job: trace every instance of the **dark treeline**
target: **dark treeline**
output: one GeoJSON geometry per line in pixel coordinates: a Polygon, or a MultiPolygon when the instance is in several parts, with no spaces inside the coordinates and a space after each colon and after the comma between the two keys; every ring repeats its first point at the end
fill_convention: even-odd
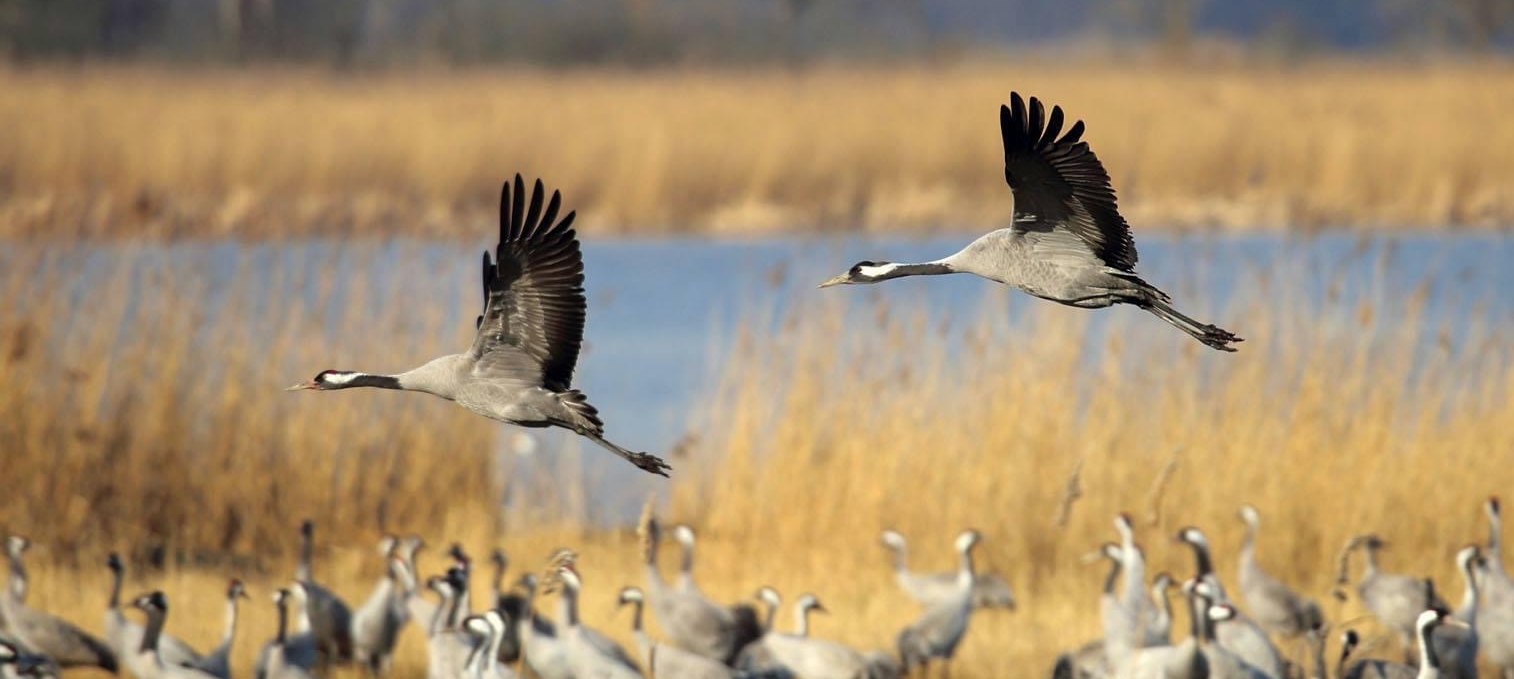
{"type": "Polygon", "coordinates": [[[234,63],[277,61],[377,67],[422,64],[462,64],[516,61],[544,64],[607,63],[627,64],[802,61],[824,58],[908,59],[971,50],[1012,49],[1062,40],[1094,46],[1149,46],[1176,58],[1186,57],[1204,40],[1275,53],[1439,51],[1484,52],[1508,49],[1514,42],[1514,0],[1057,0],[533,0],[0,0],[0,59],[16,62],[82,58],[234,63]]]}

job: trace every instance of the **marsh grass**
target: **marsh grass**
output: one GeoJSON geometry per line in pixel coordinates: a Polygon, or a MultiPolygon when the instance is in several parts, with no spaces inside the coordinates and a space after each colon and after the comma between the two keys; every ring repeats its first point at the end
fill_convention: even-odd
{"type": "Polygon", "coordinates": [[[1312,62],[1291,67],[1057,64],[974,61],[957,65],[759,69],[421,71],[394,74],[265,70],[169,71],[98,66],[0,70],[0,235],[61,238],[75,235],[244,238],[323,234],[473,234],[493,217],[499,178],[518,172],[542,176],[563,191],[590,231],[627,232],[973,228],[1002,223],[1012,204],[1003,181],[995,110],[1012,89],[1041,96],[1089,123],[1087,138],[1108,166],[1128,217],[1144,229],[1191,227],[1294,229],[1341,227],[1505,225],[1514,220],[1514,132],[1506,103],[1514,99],[1514,80],[1506,63],[1433,64],[1312,62]]]}
{"type": "MultiPolygon", "coordinates": [[[[1304,296],[1281,270],[1249,281],[1268,294],[1192,304],[1195,312],[1248,338],[1237,355],[1212,353],[1136,310],[1085,313],[994,293],[980,314],[944,319],[898,294],[847,308],[836,297],[753,318],[740,333],[695,429],[700,441],[665,490],[663,517],[700,528],[698,576],[705,591],[723,600],[744,600],[762,583],[788,594],[816,591],[835,613],[816,621],[818,633],[866,648],[887,648],[914,613],[889,580],[876,533],[890,526],[909,536],[917,569],[948,568],[950,535],[968,525],[984,531],[983,566],[1004,573],[1019,593],[1019,611],[978,617],[956,667],[960,677],[1023,676],[1045,672],[1056,652],[1096,636],[1098,568],[1080,566],[1079,557],[1112,536],[1111,517],[1133,511],[1153,569],[1188,575],[1191,560],[1170,538],[1183,524],[1201,525],[1216,543],[1222,575],[1231,576],[1243,501],[1262,511],[1261,558],[1271,571],[1321,601],[1332,621],[1356,618],[1361,609],[1329,600],[1335,552],[1351,534],[1376,530],[1392,543],[1384,564],[1396,571],[1433,575],[1452,597],[1461,591],[1451,563],[1456,547],[1485,536],[1479,502],[1514,486],[1509,325],[1496,317],[1444,328],[1424,308],[1425,293],[1304,296]],[[1075,472],[1080,494],[1069,503],[1065,492],[1075,472]]],[[[0,318],[0,437],[6,453],[0,526],[35,539],[36,602],[96,628],[106,592],[104,552],[123,549],[142,567],[160,546],[166,555],[162,570],[141,569],[129,589],[164,587],[176,603],[169,628],[205,648],[220,634],[220,591],[231,574],[247,578],[255,591],[238,656],[239,674],[272,628],[268,591],[292,571],[294,527],[306,515],[320,522],[318,576],[356,605],[380,573],[373,547],[380,531],[419,532],[433,543],[422,570],[440,570],[439,552],[456,539],[480,556],[497,545],[513,556],[513,574],[539,565],[553,547],[572,546],[582,554],[588,620],[624,639],[628,619],[611,605],[619,586],[641,580],[632,531],[584,522],[566,498],[594,492],[579,476],[539,477],[529,516],[500,507],[500,482],[511,470],[495,454],[495,425],[424,398],[285,400],[286,365],[317,366],[335,350],[396,361],[462,344],[467,325],[440,315],[405,319],[390,310],[428,292],[397,282],[333,309],[330,297],[284,296],[274,305],[243,284],[214,305],[200,301],[187,273],[153,266],[144,254],[114,266],[68,251],[27,260],[0,275],[0,294],[15,301],[0,318]],[[57,280],[98,276],[98,295],[68,300],[57,280]],[[129,295],[131,276],[153,276],[155,295],[129,295]],[[389,344],[374,327],[415,338],[405,347],[389,344]],[[274,342],[249,343],[271,328],[274,342]]],[[[399,666],[400,676],[420,676],[424,666],[419,634],[409,632],[399,666]]],[[[273,277],[330,290],[330,273],[293,267],[273,277]]]]}

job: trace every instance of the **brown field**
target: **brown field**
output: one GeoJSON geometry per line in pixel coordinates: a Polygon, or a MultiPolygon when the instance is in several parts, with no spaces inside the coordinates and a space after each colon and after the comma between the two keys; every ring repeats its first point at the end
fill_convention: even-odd
{"type": "MultiPolygon", "coordinates": [[[[911,537],[918,568],[947,568],[950,535],[965,525],[984,530],[983,565],[1010,578],[1022,603],[1019,611],[979,616],[956,664],[958,677],[1030,676],[1046,670],[1056,652],[1096,636],[1099,569],[1080,565],[1079,557],[1114,534],[1109,520],[1120,509],[1135,513],[1153,569],[1188,575],[1191,561],[1169,538],[1185,523],[1208,529],[1228,579],[1239,534],[1236,507],[1250,501],[1263,511],[1262,558],[1272,571],[1319,599],[1334,622],[1355,618],[1360,608],[1328,600],[1335,550],[1353,533],[1376,530],[1390,540],[1389,569],[1434,575],[1450,597],[1460,596],[1451,558],[1456,547],[1484,536],[1481,499],[1514,488],[1514,383],[1509,326],[1495,321],[1425,334],[1419,299],[1301,300],[1278,271],[1271,301],[1193,310],[1248,337],[1239,355],[1210,352],[1135,312],[1113,316],[1111,338],[1080,349],[1091,315],[1018,298],[1006,303],[1034,305],[1023,323],[1007,325],[1001,297],[987,299],[982,317],[927,324],[914,304],[877,302],[863,314],[865,332],[846,332],[837,296],[778,320],[776,334],[755,316],[691,430],[699,436],[668,483],[640,478],[629,492],[659,489],[669,521],[689,521],[702,531],[698,576],[706,592],[734,602],[766,582],[789,595],[816,591],[834,613],[817,621],[818,634],[869,648],[886,647],[914,613],[889,580],[876,533],[889,525],[911,537]],[[1054,522],[1075,469],[1082,490],[1062,526],[1054,522]]],[[[176,603],[168,628],[204,647],[219,635],[223,579],[240,574],[255,587],[236,670],[247,673],[255,648],[272,633],[268,591],[292,570],[293,526],[309,515],[322,527],[317,576],[356,604],[379,573],[373,546],[381,530],[422,533],[438,549],[457,539],[477,554],[501,545],[519,569],[536,567],[553,546],[581,551],[589,622],[624,637],[629,618],[612,610],[616,589],[641,580],[631,531],[596,527],[571,509],[596,487],[576,470],[558,470],[508,511],[498,504],[501,480],[512,472],[491,462],[496,426],[431,398],[292,395],[277,391],[297,377],[284,368],[361,357],[374,365],[405,364],[462,343],[468,327],[351,306],[333,313],[320,300],[261,305],[259,291],[238,291],[215,311],[194,295],[191,276],[164,276],[127,325],[126,285],[105,285],[84,314],[68,314],[48,282],[74,275],[68,256],[47,256],[0,274],[0,296],[13,301],[0,320],[0,439],[5,447],[0,527],[34,537],[34,602],[97,628],[106,593],[105,552],[166,547],[169,565],[128,588],[163,587],[176,603]],[[409,327],[417,340],[396,346],[371,329],[409,327]],[[250,328],[275,329],[276,342],[254,345],[245,339],[250,328]]],[[[399,676],[419,676],[424,665],[419,634],[409,632],[399,676]]],[[[592,452],[582,462],[591,476],[619,462],[592,452]]],[[[401,270],[385,294],[409,309],[401,270]]],[[[440,563],[433,550],[422,562],[428,572],[440,563]]]]}
{"type": "Polygon", "coordinates": [[[476,234],[493,212],[497,181],[514,172],[539,175],[563,189],[592,232],[739,232],[797,230],[976,228],[1003,222],[1011,206],[1000,166],[995,109],[1013,89],[1042,96],[1089,123],[1088,139],[1106,163],[1137,229],[1189,228],[1314,229],[1329,227],[1487,227],[1514,224],[1514,67],[1504,63],[1372,64],[1313,62],[1291,66],[1078,65],[976,61],[957,65],[902,67],[833,66],[812,69],[532,70],[384,74],[266,70],[189,72],[85,66],[0,72],[0,236],[261,237],[320,234],[476,234]]]}

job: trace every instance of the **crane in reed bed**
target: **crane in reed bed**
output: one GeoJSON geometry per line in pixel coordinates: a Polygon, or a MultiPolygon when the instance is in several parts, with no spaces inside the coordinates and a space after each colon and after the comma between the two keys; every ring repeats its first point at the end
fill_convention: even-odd
{"type": "Polygon", "coordinates": [[[493,261],[487,251],[482,260],[484,308],[476,323],[477,333],[471,348],[463,353],[442,356],[412,370],[391,375],[325,369],[308,382],[293,385],[289,390],[331,390],[364,387],[423,392],[450,400],[475,413],[494,420],[525,427],[559,427],[578,433],[649,473],[666,476],[670,468],[659,456],[627,450],[605,439],[603,423],[583,393],[570,387],[580,348],[586,315],[581,251],[573,227],[574,211],[558,220],[562,199],[556,190],[544,205],[544,187],[538,179],[528,199],[522,176],[516,175],[512,186],[506,181],[501,196],[500,236],[493,261]]]}
{"type": "Polygon", "coordinates": [[[1167,294],[1139,277],[1134,270],[1138,255],[1128,225],[1118,211],[1115,194],[1106,171],[1087,143],[1081,140],[1085,124],[1078,120],[1062,135],[1063,111],[1055,105],[1048,116],[1041,101],[1031,96],[1028,106],[1018,93],[1011,93],[1011,103],[999,109],[1006,179],[1014,195],[1013,225],[986,234],[951,256],[924,263],[863,261],[819,285],[823,287],[842,284],[868,284],[905,276],[970,273],[1064,305],[1092,309],[1127,303],[1142,308],[1213,349],[1230,352],[1241,338],[1221,328],[1194,320],[1174,309],[1167,294]]]}

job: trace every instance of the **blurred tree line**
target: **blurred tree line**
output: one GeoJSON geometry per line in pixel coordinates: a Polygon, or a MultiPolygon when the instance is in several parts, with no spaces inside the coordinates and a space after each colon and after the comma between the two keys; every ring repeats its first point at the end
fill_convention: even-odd
{"type": "Polygon", "coordinates": [[[1514,0],[1005,0],[0,0],[0,58],[15,62],[64,59],[137,59],[234,63],[264,61],[318,62],[350,67],[523,61],[542,64],[802,61],[819,58],[907,59],[973,49],[988,50],[1055,41],[1151,46],[1174,58],[1186,58],[1200,38],[1291,50],[1450,50],[1484,52],[1509,48],[1514,39],[1514,0]]]}

